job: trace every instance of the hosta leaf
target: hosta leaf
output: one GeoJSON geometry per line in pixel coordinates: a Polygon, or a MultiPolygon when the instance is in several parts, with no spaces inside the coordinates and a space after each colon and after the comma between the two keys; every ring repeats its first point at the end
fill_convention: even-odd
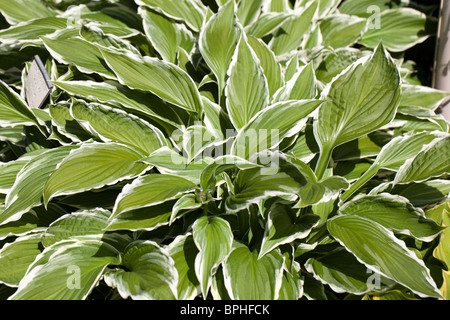
{"type": "Polygon", "coordinates": [[[225,87],[226,75],[234,53],[236,45],[239,40],[241,31],[236,22],[235,11],[235,1],[228,1],[225,6],[220,7],[218,13],[213,16],[201,30],[199,42],[199,49],[202,55],[209,67],[216,76],[219,86],[219,96],[221,96],[225,87]]]}
{"type": "Polygon", "coordinates": [[[293,135],[299,132],[305,126],[308,116],[324,101],[318,100],[290,100],[276,103],[266,108],[257,114],[240,130],[232,147],[233,153],[238,156],[244,158],[251,158],[254,154],[276,147],[285,138],[293,135]],[[280,113],[285,116],[280,117],[280,113]]]}
{"type": "Polygon", "coordinates": [[[270,0],[265,2],[263,9],[266,12],[290,12],[292,7],[289,1],[290,0],[270,0]]]}
{"type": "Polygon", "coordinates": [[[117,109],[110,108],[103,105],[91,103],[92,104],[86,104],[80,101],[74,101],[71,107],[71,115],[87,129],[91,129],[107,142],[114,142],[121,143],[130,147],[136,149],[144,154],[149,154],[166,144],[163,133],[157,128],[140,118],[117,109]]]}
{"type": "Polygon", "coordinates": [[[14,184],[17,176],[21,169],[31,160],[36,156],[48,150],[46,149],[40,149],[35,151],[29,152],[20,157],[16,160],[4,163],[0,163],[0,193],[4,193],[7,194],[14,184]]]}
{"type": "Polygon", "coordinates": [[[392,135],[383,131],[377,131],[372,133],[371,133],[343,144],[335,148],[333,152],[333,160],[338,161],[353,160],[357,160],[372,157],[376,157],[380,152],[383,146],[387,144],[392,139],[392,135]]]}
{"type": "Polygon", "coordinates": [[[67,195],[100,188],[106,185],[114,184],[120,181],[133,178],[144,172],[149,167],[145,164],[137,162],[144,156],[142,154],[123,145],[114,143],[90,143],[82,145],[79,149],[72,152],[61,162],[45,184],[44,193],[44,203],[48,203],[52,198],[63,195],[67,195]]]}
{"type": "Polygon", "coordinates": [[[205,97],[202,97],[203,101],[205,114],[204,122],[210,133],[217,139],[224,140],[227,135],[227,129],[233,130],[233,125],[232,125],[228,116],[222,108],[217,104],[205,97]]]}
{"type": "Polygon", "coordinates": [[[41,237],[42,239],[42,243],[46,248],[57,242],[70,239],[72,237],[88,235],[102,235],[107,225],[109,216],[112,215],[110,211],[99,208],[96,209],[80,211],[68,214],[61,217],[52,223],[41,237]]]}
{"type": "Polygon", "coordinates": [[[444,216],[444,210],[449,211],[450,211],[450,200],[442,202],[438,205],[434,206],[426,211],[425,213],[426,217],[432,219],[441,226],[443,224],[444,216]]]}
{"type": "Polygon", "coordinates": [[[300,299],[303,295],[303,281],[300,275],[299,270],[298,271],[294,268],[293,272],[289,272],[284,269],[282,283],[279,293],[278,300],[296,300],[300,299]]]}
{"type": "Polygon", "coordinates": [[[400,133],[416,133],[426,131],[439,131],[448,132],[448,123],[443,119],[441,115],[438,116],[429,114],[431,111],[427,111],[420,107],[399,107],[398,112],[396,117],[398,121],[397,125],[400,125],[397,130],[400,133]],[[424,118],[424,112],[429,113],[424,118]],[[406,115],[403,115],[405,111],[406,111],[406,115]]]}
{"type": "Polygon", "coordinates": [[[442,134],[436,133],[423,132],[421,133],[404,136],[400,136],[393,139],[390,142],[383,146],[374,162],[371,166],[355,183],[343,196],[343,201],[374,176],[381,168],[391,170],[398,170],[405,162],[407,160],[415,156],[422,150],[424,146],[431,142],[442,134]]]}
{"type": "Polygon", "coordinates": [[[318,120],[314,127],[314,134],[321,150],[321,156],[316,173],[320,179],[329,161],[329,153],[336,146],[371,132],[390,122],[393,118],[397,109],[400,95],[400,76],[394,63],[382,46],[380,45],[369,59],[363,59],[351,66],[325,88],[321,95],[327,100],[319,109],[318,120]]]}
{"type": "MultiPolygon", "coordinates": [[[[50,204],[47,209],[42,206],[31,209],[26,213],[21,216],[19,220],[13,221],[0,225],[0,240],[13,236],[23,236],[44,231],[45,231],[49,224],[63,215],[66,214],[66,210],[55,204],[50,204]]],[[[0,206],[0,212],[4,212],[4,208],[0,206]]]]}
{"type": "Polygon", "coordinates": [[[161,226],[169,224],[174,205],[174,201],[167,201],[167,202],[157,205],[142,208],[124,212],[111,218],[108,223],[107,227],[105,229],[106,231],[117,230],[128,230],[135,231],[140,230],[147,231],[151,231],[161,226]]]}
{"type": "Polygon", "coordinates": [[[229,0],[216,0],[216,2],[219,7],[223,6],[229,2],[229,0]]]}
{"type": "Polygon", "coordinates": [[[305,129],[300,132],[297,139],[293,145],[286,153],[292,154],[296,158],[308,164],[315,156],[319,152],[319,148],[313,136],[313,129],[311,124],[306,124],[305,129]]]}
{"type": "Polygon", "coordinates": [[[213,280],[211,288],[211,294],[214,300],[231,300],[230,296],[229,296],[224,282],[223,269],[224,268],[220,267],[213,278],[213,280]]]}
{"type": "Polygon", "coordinates": [[[341,1],[339,0],[320,0],[318,10],[319,18],[322,18],[331,13],[340,5],[341,1]]]}
{"type": "Polygon", "coordinates": [[[59,163],[68,155],[70,151],[76,149],[78,146],[65,146],[49,150],[39,155],[28,162],[21,170],[18,174],[14,184],[11,189],[6,198],[6,210],[0,214],[0,225],[9,221],[13,221],[17,220],[30,209],[41,204],[44,187],[49,177],[59,163]]]}
{"type": "Polygon", "coordinates": [[[57,30],[63,29],[67,27],[67,19],[64,18],[48,17],[23,22],[17,25],[11,27],[7,29],[0,31],[0,38],[3,42],[14,41],[39,40],[39,37],[42,36],[53,33],[57,30]]]}
{"type": "Polygon", "coordinates": [[[253,1],[240,1],[239,6],[237,12],[237,16],[239,20],[239,21],[243,26],[247,26],[248,25],[256,19],[261,10],[261,7],[264,1],[265,0],[255,0],[253,1]]]}
{"type": "Polygon", "coordinates": [[[446,298],[444,299],[449,300],[450,298],[450,271],[444,271],[442,272],[443,278],[443,283],[441,289],[442,295],[446,298]]]}
{"type": "Polygon", "coordinates": [[[282,86],[283,82],[283,74],[281,69],[281,65],[277,62],[274,54],[264,42],[260,39],[250,36],[248,38],[248,42],[251,47],[255,53],[259,60],[265,76],[267,80],[269,91],[269,97],[273,96],[274,93],[282,86]]]}
{"type": "MultiPolygon", "coordinates": [[[[4,239],[11,236],[21,236],[36,232],[46,228],[39,229],[38,225],[40,220],[31,211],[23,215],[20,219],[16,221],[12,221],[1,225],[0,228],[0,240],[4,239]]],[[[0,213],[4,212],[4,207],[0,205],[0,213]]]]}
{"type": "Polygon", "coordinates": [[[431,177],[437,177],[450,172],[450,163],[448,160],[450,157],[450,134],[443,137],[436,139],[414,157],[406,161],[400,168],[395,178],[395,183],[402,183],[412,181],[422,181],[427,180],[431,177]]]}
{"type": "Polygon", "coordinates": [[[138,50],[126,39],[116,36],[113,34],[106,34],[101,28],[96,25],[92,24],[82,25],[80,32],[81,37],[86,40],[95,45],[99,45],[102,47],[109,47],[119,52],[123,52],[125,53],[129,52],[135,54],[139,54],[139,50],[138,50]]]}
{"type": "Polygon", "coordinates": [[[400,100],[400,106],[419,106],[431,110],[435,110],[443,99],[450,95],[450,93],[425,86],[402,84],[402,94],[400,100]]]}
{"type": "Polygon", "coordinates": [[[404,242],[397,239],[391,231],[369,219],[354,215],[336,216],[326,222],[330,234],[337,240],[361,262],[365,264],[369,269],[389,278],[405,286],[422,297],[442,297],[431,276],[423,261],[418,258],[414,253],[407,248],[404,242]],[[361,243],[366,244],[361,247],[361,243]]]}
{"type": "Polygon", "coordinates": [[[162,203],[166,201],[178,198],[183,194],[194,189],[197,185],[190,181],[180,177],[171,175],[155,174],[151,174],[135,179],[132,183],[127,185],[123,188],[122,192],[118,197],[113,212],[113,217],[126,211],[129,211],[134,209],[147,207],[162,203]]]}
{"type": "Polygon", "coordinates": [[[383,187],[388,187],[389,193],[393,194],[397,194],[406,198],[411,202],[411,204],[417,207],[423,207],[432,205],[436,205],[447,199],[450,192],[450,181],[438,179],[431,180],[418,183],[397,184],[390,189],[391,185],[380,185],[378,191],[375,187],[369,194],[377,194],[383,191],[383,187]]]}
{"type": "Polygon", "coordinates": [[[407,6],[412,2],[409,0],[387,1],[383,0],[346,0],[339,6],[339,12],[351,15],[356,15],[362,17],[369,17],[375,13],[374,8],[380,9],[380,12],[389,9],[397,8],[407,6]]]}
{"type": "Polygon", "coordinates": [[[261,200],[271,197],[285,195],[291,196],[297,192],[306,185],[307,181],[302,173],[292,164],[286,163],[284,159],[271,156],[271,168],[259,168],[243,170],[239,171],[238,175],[235,181],[235,194],[227,198],[226,203],[227,210],[234,212],[241,210],[248,207],[253,203],[257,203],[261,200]]]}
{"type": "Polygon", "coordinates": [[[276,94],[274,99],[277,101],[295,100],[308,99],[314,99],[317,94],[317,83],[314,71],[313,63],[309,63],[309,64],[300,68],[286,84],[286,85],[279,90],[276,94]]]}
{"type": "Polygon", "coordinates": [[[173,206],[172,211],[170,218],[169,223],[171,223],[177,218],[181,216],[180,212],[182,211],[187,212],[200,208],[202,205],[202,203],[197,201],[197,196],[194,194],[186,194],[179,198],[173,206]]]}
{"type": "Polygon", "coordinates": [[[132,88],[149,91],[163,99],[187,110],[196,112],[202,114],[202,100],[194,82],[187,73],[175,65],[154,58],[146,57],[141,57],[129,54],[126,55],[104,50],[102,50],[103,57],[109,66],[117,76],[120,82],[132,88]],[[151,73],[152,77],[147,76],[151,73]]]}
{"type": "Polygon", "coordinates": [[[191,235],[187,235],[185,236],[178,236],[167,248],[169,254],[173,260],[178,273],[178,283],[177,287],[178,297],[179,300],[192,300],[197,296],[199,289],[199,282],[197,279],[195,272],[195,258],[199,252],[191,235]]]}
{"type": "Polygon", "coordinates": [[[338,197],[341,190],[347,189],[349,185],[345,178],[337,176],[333,176],[326,178],[319,182],[310,182],[303,188],[299,192],[300,200],[295,207],[300,208],[310,205],[316,204],[329,201],[338,197]]]}
{"type": "Polygon", "coordinates": [[[83,81],[54,81],[54,85],[73,95],[96,99],[100,102],[116,102],[125,107],[126,111],[142,113],[149,116],[166,128],[170,132],[175,128],[180,126],[177,121],[180,117],[173,108],[178,109],[155,99],[153,96],[130,89],[117,83],[105,82],[83,81]]]}
{"type": "Polygon", "coordinates": [[[249,45],[245,37],[241,37],[239,42],[228,73],[229,77],[225,90],[225,94],[227,98],[226,105],[230,119],[236,129],[240,129],[246,125],[250,120],[254,116],[268,105],[269,101],[269,93],[268,84],[259,60],[254,52],[249,45]]]}
{"type": "Polygon", "coordinates": [[[71,25],[75,25],[80,24],[85,25],[83,20],[79,21],[78,19],[85,19],[93,22],[102,28],[109,30],[116,28],[129,29],[128,33],[124,33],[129,37],[131,32],[132,34],[138,31],[127,27],[129,23],[132,27],[138,27],[130,20],[137,19],[137,14],[133,12],[134,18],[130,17],[130,10],[123,6],[118,6],[104,7],[96,12],[95,7],[87,6],[82,4],[75,6],[69,6],[60,16],[68,18],[71,25]],[[115,11],[120,11],[120,17],[115,11]]]}
{"type": "Polygon", "coordinates": [[[216,176],[225,171],[229,169],[235,168],[246,169],[251,168],[258,167],[258,165],[254,163],[248,161],[242,158],[230,155],[226,155],[217,158],[207,166],[204,169],[201,173],[200,180],[200,184],[203,190],[208,190],[206,189],[215,187],[215,181],[216,176]]]}
{"type": "Polygon", "coordinates": [[[313,227],[317,226],[319,220],[318,216],[309,214],[297,217],[296,212],[287,206],[281,205],[275,205],[271,209],[267,218],[267,221],[264,236],[259,254],[259,259],[275,248],[283,244],[292,242],[297,239],[302,239],[307,237],[310,233],[313,227]]]}
{"type": "Polygon", "coordinates": [[[22,22],[32,20],[38,18],[52,17],[57,15],[57,12],[54,11],[47,6],[41,1],[31,0],[13,0],[9,1],[2,1],[0,4],[0,10],[8,22],[13,25],[22,22]]]}
{"type": "Polygon", "coordinates": [[[448,228],[450,225],[450,212],[444,208],[442,211],[442,226],[446,228],[442,233],[440,237],[438,246],[434,249],[433,256],[439,260],[445,265],[447,269],[450,267],[450,238],[449,240],[450,233],[450,229],[448,228]]]}
{"type": "Polygon", "coordinates": [[[366,28],[366,19],[363,19],[356,16],[352,16],[341,14],[326,17],[319,24],[320,31],[323,38],[322,43],[325,46],[329,46],[333,48],[343,48],[352,45],[358,41],[363,34],[366,28]]]}
{"type": "Polygon", "coordinates": [[[290,155],[286,155],[286,159],[289,160],[287,161],[296,167],[298,171],[302,173],[302,174],[305,178],[307,182],[312,183],[318,182],[316,176],[310,166],[305,163],[305,162],[294,157],[290,155]]]}
{"type": "Polygon", "coordinates": [[[208,127],[200,124],[196,124],[183,130],[182,135],[178,136],[178,132],[177,132],[171,136],[175,138],[180,138],[176,140],[179,148],[183,150],[183,154],[187,157],[187,161],[190,163],[194,161],[200,162],[206,159],[204,158],[209,158],[212,152],[217,151],[221,148],[223,149],[223,144],[226,142],[215,138],[214,132],[210,132],[208,127]]]}
{"type": "Polygon", "coordinates": [[[119,252],[111,246],[93,237],[87,237],[74,240],[69,240],[63,241],[45,249],[36,259],[30,267],[27,273],[20,283],[18,289],[9,299],[14,300],[81,300],[86,298],[92,290],[98,283],[106,267],[111,264],[116,264],[120,263],[119,252]]]}
{"type": "Polygon", "coordinates": [[[450,264],[450,242],[449,240],[450,230],[448,227],[450,224],[450,202],[444,202],[444,203],[426,212],[427,217],[432,218],[446,228],[442,233],[439,240],[439,243],[433,252],[433,256],[437,259],[440,260],[447,270],[442,270],[442,274],[443,282],[440,290],[444,298],[448,300],[450,297],[450,271],[448,271],[450,264]]]}
{"type": "Polygon", "coordinates": [[[335,146],[363,134],[358,128],[367,133],[389,122],[396,110],[400,94],[399,75],[392,60],[387,55],[382,46],[379,46],[370,58],[361,60],[343,73],[325,89],[323,95],[328,101],[321,107],[318,120],[324,124],[315,126],[315,134],[321,142],[333,140],[335,146]],[[330,132],[324,132],[326,123],[332,125],[336,130],[334,134],[330,132]],[[360,94],[350,96],[345,90],[351,88],[360,94]],[[380,83],[389,83],[393,86],[380,86],[380,83]],[[329,114],[333,111],[337,113],[333,117],[329,114]],[[344,117],[336,122],[338,115],[344,117]],[[362,124],[361,120],[365,120],[362,124]]]}
{"type": "MultiPolygon", "coordinates": [[[[404,119],[407,121],[404,127],[402,127],[401,131],[408,132],[408,120],[411,120],[412,123],[418,123],[422,122],[426,126],[435,126],[438,131],[446,132],[450,132],[450,126],[441,113],[437,115],[435,111],[423,107],[417,106],[399,106],[398,111],[398,118],[400,121],[404,119]]],[[[420,128],[413,128],[410,132],[420,132],[420,128]]],[[[427,131],[433,131],[432,129],[427,131]]]]}
{"type": "Polygon", "coordinates": [[[193,35],[186,29],[179,24],[174,23],[167,18],[159,14],[147,10],[139,9],[139,12],[143,19],[145,33],[147,37],[164,60],[172,63],[176,63],[178,50],[181,46],[188,52],[193,48],[194,42],[193,35]],[[190,46],[182,46],[184,38],[189,38],[190,46]]]}
{"type": "Polygon", "coordinates": [[[38,123],[36,117],[29,108],[25,102],[20,96],[20,95],[13,91],[7,84],[0,80],[0,126],[13,126],[24,125],[26,126],[35,125],[38,123]]]}
{"type": "Polygon", "coordinates": [[[37,233],[17,238],[14,242],[4,245],[0,252],[0,262],[2,266],[0,270],[0,283],[3,283],[9,286],[17,287],[20,281],[25,274],[29,266],[35,259],[37,255],[41,253],[39,246],[41,242],[41,234],[37,233]]]}
{"type": "Polygon", "coordinates": [[[313,276],[308,273],[305,274],[303,288],[305,297],[310,300],[328,300],[328,298],[325,292],[325,288],[323,284],[318,280],[316,280],[313,276]]]}
{"type": "Polygon", "coordinates": [[[304,34],[308,31],[311,26],[311,22],[316,12],[318,5],[318,1],[313,1],[304,8],[297,9],[294,16],[288,18],[280,27],[276,33],[275,31],[274,37],[270,43],[270,46],[276,55],[281,55],[297,49],[300,45],[304,34]]]}
{"type": "Polygon", "coordinates": [[[316,47],[320,47],[322,46],[323,38],[318,25],[315,25],[311,31],[305,36],[303,40],[302,47],[306,50],[311,50],[315,48],[316,47]]]}
{"type": "Polygon", "coordinates": [[[23,136],[24,128],[26,128],[22,125],[18,125],[13,127],[11,126],[4,127],[0,127],[0,141],[9,141],[13,143],[17,143],[23,140],[23,136]]]}
{"type": "Polygon", "coordinates": [[[281,23],[285,21],[289,14],[282,12],[266,12],[261,14],[255,22],[248,26],[246,26],[245,30],[247,34],[257,38],[261,38],[273,32],[277,28],[279,27],[281,23]]]}
{"type": "Polygon", "coordinates": [[[224,272],[225,286],[232,300],[272,300],[277,299],[282,282],[283,270],[283,258],[279,252],[275,250],[258,259],[258,253],[255,251],[251,252],[245,245],[236,245],[228,257],[224,265],[224,272]]]}
{"type": "Polygon", "coordinates": [[[195,272],[200,283],[203,297],[206,297],[212,282],[212,278],[218,267],[227,257],[231,250],[234,237],[229,223],[225,220],[219,217],[209,217],[205,216],[196,220],[192,228],[193,239],[199,251],[199,252],[195,260],[195,272]]]}
{"type": "Polygon", "coordinates": [[[122,259],[122,264],[127,269],[117,269],[106,272],[105,276],[105,280],[108,285],[117,289],[120,295],[125,299],[129,297],[135,300],[173,300],[177,298],[177,289],[178,275],[172,259],[166,249],[161,248],[157,243],[150,241],[143,241],[141,242],[133,243],[129,246],[122,259]]]}
{"type": "Polygon", "coordinates": [[[141,26],[141,22],[138,15],[134,9],[124,4],[120,3],[115,3],[110,5],[101,7],[101,10],[95,11],[96,7],[86,6],[73,6],[68,8],[65,13],[70,13],[71,9],[75,10],[75,12],[81,8],[81,18],[87,18],[99,22],[104,26],[113,25],[111,26],[124,27],[129,26],[132,28],[139,29],[141,26]]]}
{"type": "Polygon", "coordinates": [[[431,34],[431,28],[427,25],[430,21],[425,14],[417,10],[410,8],[398,8],[396,9],[384,10],[378,17],[380,25],[379,27],[369,27],[359,42],[360,43],[370,48],[375,48],[381,40],[383,44],[388,50],[394,52],[399,52],[407,50],[413,46],[426,40],[431,34]]]}
{"type": "Polygon", "coordinates": [[[142,159],[143,162],[154,166],[163,174],[168,174],[178,176],[191,181],[195,184],[199,183],[202,172],[206,167],[209,163],[203,159],[198,161],[194,161],[189,163],[187,158],[166,147],[162,147],[154,152],[149,156],[142,159]]]}
{"type": "Polygon", "coordinates": [[[423,132],[421,133],[394,138],[382,148],[375,162],[381,168],[397,170],[405,161],[419,153],[423,147],[442,135],[436,132],[432,133],[423,132]]]}
{"type": "Polygon", "coordinates": [[[362,264],[350,253],[342,249],[338,249],[318,258],[310,258],[305,264],[306,270],[314,275],[314,277],[323,283],[329,285],[335,292],[342,293],[346,292],[356,294],[361,294],[373,291],[378,291],[385,290],[388,285],[392,286],[394,283],[378,274],[373,272],[362,264]]]}
{"type": "Polygon", "coordinates": [[[394,231],[412,236],[419,240],[428,242],[434,239],[442,230],[434,221],[425,217],[423,211],[412,206],[408,200],[402,197],[384,193],[374,196],[366,196],[360,197],[352,201],[346,203],[338,210],[344,214],[357,215],[374,221],[388,229],[394,231]]]}
{"type": "Polygon", "coordinates": [[[200,0],[136,0],[136,3],[140,5],[147,6],[157,11],[161,12],[169,17],[177,20],[181,20],[187,24],[191,28],[195,31],[199,31],[203,23],[204,18],[206,13],[206,9],[200,0]]]}
{"type": "Polygon", "coordinates": [[[72,30],[70,29],[65,29],[41,38],[47,49],[56,60],[60,63],[74,65],[82,72],[90,74],[93,73],[97,73],[109,79],[115,79],[115,76],[105,64],[104,60],[98,45],[87,41],[79,37],[75,37],[69,34],[69,36],[66,34],[72,30]],[[77,50],[73,50],[73,48],[77,48],[77,50]]]}
{"type": "Polygon", "coordinates": [[[370,51],[362,51],[358,49],[352,48],[340,48],[326,55],[326,56],[316,69],[315,73],[318,80],[324,83],[329,83],[336,76],[349,66],[364,56],[370,54],[370,51]]]}
{"type": "Polygon", "coordinates": [[[73,117],[70,113],[70,104],[68,103],[49,104],[49,110],[51,117],[52,124],[56,127],[58,132],[62,133],[62,134],[70,139],[75,142],[80,142],[88,140],[92,138],[92,137],[73,117]]]}

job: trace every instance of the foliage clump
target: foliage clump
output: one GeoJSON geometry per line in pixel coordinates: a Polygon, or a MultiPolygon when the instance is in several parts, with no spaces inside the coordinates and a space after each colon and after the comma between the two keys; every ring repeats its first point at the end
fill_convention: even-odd
{"type": "Polygon", "coordinates": [[[418,63],[411,58],[411,50],[425,45],[436,33],[435,7],[410,1],[322,0],[208,0],[63,1],[9,0],[0,3],[0,161],[0,298],[5,299],[313,299],[448,299],[449,267],[449,217],[450,125],[436,110],[449,93],[432,89],[418,63]],[[41,109],[29,107],[25,86],[32,59],[37,55],[43,62],[54,88],[41,109]]]}

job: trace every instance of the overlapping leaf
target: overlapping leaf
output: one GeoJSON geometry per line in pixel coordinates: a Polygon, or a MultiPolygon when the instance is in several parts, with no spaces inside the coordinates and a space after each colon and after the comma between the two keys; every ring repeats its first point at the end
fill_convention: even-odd
{"type": "Polygon", "coordinates": [[[58,196],[72,194],[103,187],[103,186],[114,184],[120,181],[133,178],[141,174],[149,167],[145,164],[138,162],[143,156],[141,153],[123,145],[114,143],[87,143],[72,152],[61,162],[45,184],[44,193],[44,202],[48,203],[50,199],[58,196]]]}
{"type": "Polygon", "coordinates": [[[145,241],[131,244],[125,253],[122,259],[123,266],[127,269],[117,269],[106,272],[105,277],[105,281],[111,286],[117,289],[123,298],[131,297],[136,300],[172,300],[177,298],[177,294],[176,287],[178,275],[173,262],[167,251],[155,243],[150,241],[145,241]]]}
{"type": "Polygon", "coordinates": [[[73,117],[83,125],[88,130],[92,130],[107,142],[115,142],[124,144],[137,150],[145,154],[150,154],[154,151],[165,145],[165,137],[161,131],[140,118],[119,110],[96,104],[86,104],[80,101],[74,101],[71,107],[71,113],[73,117]]]}
{"type": "Polygon", "coordinates": [[[20,283],[18,289],[9,299],[14,300],[78,300],[85,299],[91,292],[102,276],[105,269],[108,265],[116,264],[120,263],[120,259],[119,252],[111,246],[100,240],[95,238],[86,237],[75,240],[68,240],[59,242],[52,246],[45,249],[36,259],[31,265],[27,273],[20,283]]]}
{"type": "Polygon", "coordinates": [[[193,226],[193,238],[199,252],[195,260],[195,272],[200,283],[203,296],[207,296],[210,287],[212,282],[212,278],[218,267],[227,257],[231,250],[233,242],[233,236],[231,228],[227,221],[219,217],[203,217],[198,219],[197,219],[193,226]]]}
{"type": "Polygon", "coordinates": [[[390,122],[393,118],[397,109],[400,95],[400,76],[392,60],[388,56],[384,49],[380,44],[370,58],[354,64],[342,73],[323,90],[322,95],[327,101],[319,108],[318,120],[314,127],[314,134],[320,147],[321,152],[317,172],[318,178],[322,176],[329,160],[329,154],[334,147],[338,145],[373,131],[390,122]]]}
{"type": "Polygon", "coordinates": [[[6,209],[0,215],[1,224],[11,221],[17,220],[30,209],[41,204],[43,191],[49,177],[53,172],[58,164],[73,150],[77,149],[77,146],[65,146],[49,150],[39,155],[31,160],[20,170],[12,187],[6,198],[6,209]]]}
{"type": "Polygon", "coordinates": [[[406,246],[403,242],[397,239],[391,231],[369,219],[354,215],[336,216],[328,221],[327,224],[328,229],[331,234],[335,238],[371,270],[381,274],[407,287],[416,293],[421,296],[440,297],[441,295],[436,285],[424,263],[410,250],[406,246]],[[409,272],[403,272],[406,267],[409,272]],[[365,246],[359,244],[364,242],[365,246]]]}
{"type": "Polygon", "coordinates": [[[283,265],[283,259],[280,253],[275,250],[270,252],[260,259],[258,259],[258,253],[255,251],[251,252],[246,246],[240,245],[236,245],[228,257],[224,265],[224,273],[225,285],[231,298],[237,300],[273,300],[278,298],[280,288],[282,283],[283,265]]]}
{"type": "Polygon", "coordinates": [[[114,72],[117,76],[120,82],[132,88],[144,90],[147,90],[167,101],[190,111],[197,112],[201,115],[203,109],[200,95],[193,81],[189,75],[177,66],[154,58],[146,57],[140,57],[136,55],[115,53],[111,51],[101,50],[102,54],[107,64],[114,72]],[[149,77],[150,73],[153,76],[149,77]]]}
{"type": "Polygon", "coordinates": [[[241,32],[239,27],[236,23],[235,8],[235,1],[228,1],[225,5],[220,8],[217,14],[210,18],[210,19],[202,30],[199,41],[199,49],[203,57],[212,71],[215,75],[217,79],[219,87],[219,96],[221,96],[222,92],[225,87],[227,71],[233,57],[236,45],[239,40],[241,32]]]}
{"type": "Polygon", "coordinates": [[[178,1],[170,0],[137,0],[136,3],[140,4],[161,12],[169,17],[185,22],[187,25],[195,31],[199,31],[203,23],[204,18],[206,13],[206,9],[200,0],[182,0],[178,1]]]}
{"type": "Polygon", "coordinates": [[[256,55],[249,45],[245,37],[241,37],[236,49],[230,68],[228,72],[229,76],[225,90],[225,94],[227,98],[226,103],[227,108],[230,119],[236,129],[240,129],[246,125],[257,113],[267,107],[269,102],[269,90],[267,80],[264,75],[264,72],[256,55]]]}
{"type": "Polygon", "coordinates": [[[147,207],[162,203],[168,200],[175,199],[181,196],[182,194],[194,189],[197,185],[188,180],[177,176],[170,175],[151,174],[135,179],[132,183],[125,186],[121,194],[117,198],[113,213],[113,216],[120,214],[123,212],[139,208],[147,207]]]}
{"type": "Polygon", "coordinates": [[[0,10],[10,24],[15,24],[39,18],[52,17],[56,16],[57,12],[51,9],[47,6],[41,1],[27,0],[14,0],[10,1],[3,1],[0,5],[0,10]]]}
{"type": "Polygon", "coordinates": [[[361,37],[360,43],[368,47],[373,48],[377,46],[380,41],[382,41],[383,45],[389,50],[393,52],[399,52],[407,50],[413,46],[426,40],[431,34],[428,24],[429,20],[426,15],[414,9],[408,8],[398,8],[382,11],[377,18],[379,24],[377,27],[376,21],[372,22],[376,25],[368,28],[367,32],[361,37]]]}

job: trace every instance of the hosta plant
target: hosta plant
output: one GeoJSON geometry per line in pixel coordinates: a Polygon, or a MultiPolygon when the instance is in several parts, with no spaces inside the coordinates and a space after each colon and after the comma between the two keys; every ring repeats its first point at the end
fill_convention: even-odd
{"type": "Polygon", "coordinates": [[[413,60],[405,59],[405,51],[423,42],[435,32],[430,7],[408,1],[388,1],[338,0],[256,0],[100,1],[13,0],[0,2],[2,17],[0,35],[0,138],[2,147],[0,169],[0,298],[5,299],[279,299],[440,299],[449,298],[449,214],[450,124],[435,111],[448,93],[433,89],[420,82],[413,60]],[[54,88],[47,102],[39,109],[29,107],[24,86],[33,57],[37,54],[44,63],[54,88]]]}

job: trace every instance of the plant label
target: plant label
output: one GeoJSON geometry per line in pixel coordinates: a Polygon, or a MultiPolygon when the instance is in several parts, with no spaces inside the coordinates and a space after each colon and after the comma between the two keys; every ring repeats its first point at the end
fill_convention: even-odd
{"type": "Polygon", "coordinates": [[[26,98],[28,105],[32,108],[41,108],[48,97],[53,87],[50,81],[50,78],[40,58],[36,54],[29,70],[25,85],[25,92],[26,98]]]}

